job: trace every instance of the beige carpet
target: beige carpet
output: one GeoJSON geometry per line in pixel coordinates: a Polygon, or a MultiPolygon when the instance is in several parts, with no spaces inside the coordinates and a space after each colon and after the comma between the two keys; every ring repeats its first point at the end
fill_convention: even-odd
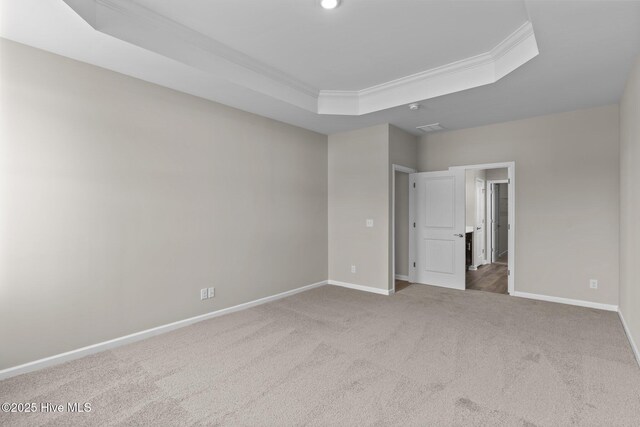
{"type": "Polygon", "coordinates": [[[524,425],[528,426],[589,425],[640,425],[640,374],[619,320],[614,313],[474,291],[456,291],[415,284],[390,297],[327,286],[244,311],[200,323],[161,336],[51,368],[0,382],[0,402],[90,402],[93,410],[87,414],[0,414],[0,425],[9,425],[278,425],[524,425]]]}

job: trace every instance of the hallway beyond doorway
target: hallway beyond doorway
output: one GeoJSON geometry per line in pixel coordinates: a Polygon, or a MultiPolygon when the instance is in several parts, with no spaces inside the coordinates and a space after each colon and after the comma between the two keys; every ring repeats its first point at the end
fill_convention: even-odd
{"type": "Polygon", "coordinates": [[[507,294],[508,282],[507,265],[495,263],[480,266],[476,271],[468,270],[466,273],[466,289],[477,290],[495,293],[507,294]]]}

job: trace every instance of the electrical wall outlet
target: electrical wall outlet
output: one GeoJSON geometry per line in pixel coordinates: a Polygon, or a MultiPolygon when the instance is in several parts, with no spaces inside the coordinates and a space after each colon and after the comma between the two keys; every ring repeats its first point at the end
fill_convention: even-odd
{"type": "Polygon", "coordinates": [[[374,220],[372,219],[366,219],[366,227],[370,228],[374,226],[374,220]]]}
{"type": "Polygon", "coordinates": [[[590,279],[589,284],[591,289],[598,289],[598,280],[596,279],[590,279]]]}
{"type": "Polygon", "coordinates": [[[213,287],[209,287],[208,290],[208,298],[213,298],[215,295],[215,288],[213,287]]]}
{"type": "Polygon", "coordinates": [[[206,288],[200,290],[200,299],[203,300],[207,299],[208,297],[208,292],[206,288]]]}
{"type": "Polygon", "coordinates": [[[356,271],[356,267],[357,266],[353,265],[351,267],[351,273],[356,273],[357,269],[356,271]]]}

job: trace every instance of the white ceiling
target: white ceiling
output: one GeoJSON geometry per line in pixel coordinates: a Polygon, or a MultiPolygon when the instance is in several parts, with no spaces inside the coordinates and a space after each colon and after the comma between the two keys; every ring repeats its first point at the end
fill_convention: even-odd
{"type": "Polygon", "coordinates": [[[423,108],[414,113],[403,106],[354,117],[319,115],[283,99],[279,99],[94,30],[61,0],[3,0],[0,4],[0,36],[13,40],[282,121],[324,133],[332,133],[388,122],[415,133],[418,126],[438,121],[449,130],[618,102],[633,59],[640,51],[640,1],[479,1],[467,2],[403,0],[344,0],[341,8],[331,11],[320,10],[315,0],[230,0],[204,1],[137,0],[139,6],[155,7],[155,11],[208,36],[236,51],[313,87],[356,90],[489,50],[527,19],[532,22],[540,54],[495,83],[422,101],[423,108]],[[323,37],[331,42],[323,45],[323,37]]]}
{"type": "Polygon", "coordinates": [[[172,0],[135,0],[134,2],[190,28],[319,89],[334,90],[360,90],[489,51],[529,19],[523,1],[479,1],[345,0],[339,8],[331,11],[320,8],[317,0],[191,0],[187,2],[172,0]]]}

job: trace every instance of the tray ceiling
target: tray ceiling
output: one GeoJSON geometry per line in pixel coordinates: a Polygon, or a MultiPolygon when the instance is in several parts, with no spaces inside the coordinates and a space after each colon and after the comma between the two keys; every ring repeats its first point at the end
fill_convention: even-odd
{"type": "Polygon", "coordinates": [[[139,0],[64,0],[96,30],[160,54],[276,99],[318,114],[361,115],[493,83],[536,56],[538,51],[533,29],[522,2],[468,1],[457,2],[387,1],[346,1],[337,10],[325,11],[315,1],[273,0],[221,0],[210,2],[198,0],[186,2],[139,0]]]}
{"type": "MultiPolygon", "coordinates": [[[[457,129],[557,112],[617,103],[634,59],[640,52],[640,1],[525,1],[525,22],[517,22],[517,12],[506,13],[505,26],[494,34],[505,32],[504,38],[526,28],[529,21],[540,53],[521,67],[517,67],[492,84],[485,84],[445,95],[417,100],[422,106],[417,110],[409,110],[406,104],[358,115],[317,114],[321,90],[344,92],[353,102],[352,92],[365,93],[381,79],[401,79],[415,72],[416,68],[432,67],[435,55],[413,55],[418,41],[447,45],[455,42],[433,36],[425,38],[426,19],[422,6],[456,2],[445,0],[396,0],[383,2],[397,4],[397,14],[368,38],[360,34],[353,43],[365,40],[368,53],[378,62],[391,64],[390,68],[367,73],[338,68],[334,75],[318,61],[305,60],[301,66],[291,54],[292,62],[280,63],[277,58],[282,52],[272,52],[262,57],[238,42],[252,44],[239,37],[233,43],[221,36],[216,41],[209,32],[177,15],[165,19],[197,37],[201,37],[224,55],[212,71],[193,64],[191,55],[176,59],[158,52],[172,43],[157,42],[147,48],[108,34],[132,27],[124,21],[107,19],[96,24],[105,26],[98,32],[62,0],[3,0],[0,4],[0,36],[18,42],[257,114],[327,134],[350,130],[387,122],[418,135],[417,126],[439,122],[445,129],[457,129]],[[405,40],[393,49],[386,46],[382,49],[377,34],[393,35],[396,30],[405,40]],[[327,81],[314,80],[312,73],[293,75],[293,67],[307,67],[322,70],[318,74],[327,81]],[[237,73],[222,75],[226,67],[236,67],[237,73]],[[327,82],[336,84],[330,87],[315,87],[327,82]]],[[[360,16],[370,4],[380,6],[378,0],[345,0],[337,10],[327,11],[320,9],[314,0],[264,0],[264,3],[295,4],[294,8],[306,4],[306,13],[315,14],[307,26],[320,25],[312,19],[342,20],[349,16],[347,5],[358,7],[360,16]]],[[[180,1],[149,0],[149,3],[125,1],[124,6],[143,7],[158,3],[156,14],[169,13],[160,7],[189,8],[193,5],[212,4],[233,7],[235,3],[247,5],[253,0],[180,1]]],[[[344,54],[345,50],[328,45],[316,54],[328,57],[344,54]]],[[[286,21],[287,11],[264,11],[262,19],[273,23],[271,14],[281,15],[279,23],[286,21]]],[[[462,51],[439,52],[438,62],[454,60],[462,51]]],[[[226,16],[238,15],[233,24],[244,31],[241,10],[235,9],[226,16]]],[[[478,0],[492,8],[498,4],[523,6],[521,1],[497,2],[478,0]]],[[[82,13],[90,13],[93,1],[79,2],[75,6],[90,7],[82,13]]],[[[135,37],[149,37],[146,28],[140,27],[135,37]]],[[[342,29],[345,23],[329,21],[333,30],[342,29]]],[[[497,78],[485,64],[485,79],[497,78]]],[[[495,41],[487,34],[486,45],[495,47],[495,41]]],[[[479,44],[472,47],[483,51],[488,48],[479,44]]],[[[267,37],[262,32],[250,37],[267,37]]],[[[102,4],[115,4],[106,0],[102,4]]]]}

